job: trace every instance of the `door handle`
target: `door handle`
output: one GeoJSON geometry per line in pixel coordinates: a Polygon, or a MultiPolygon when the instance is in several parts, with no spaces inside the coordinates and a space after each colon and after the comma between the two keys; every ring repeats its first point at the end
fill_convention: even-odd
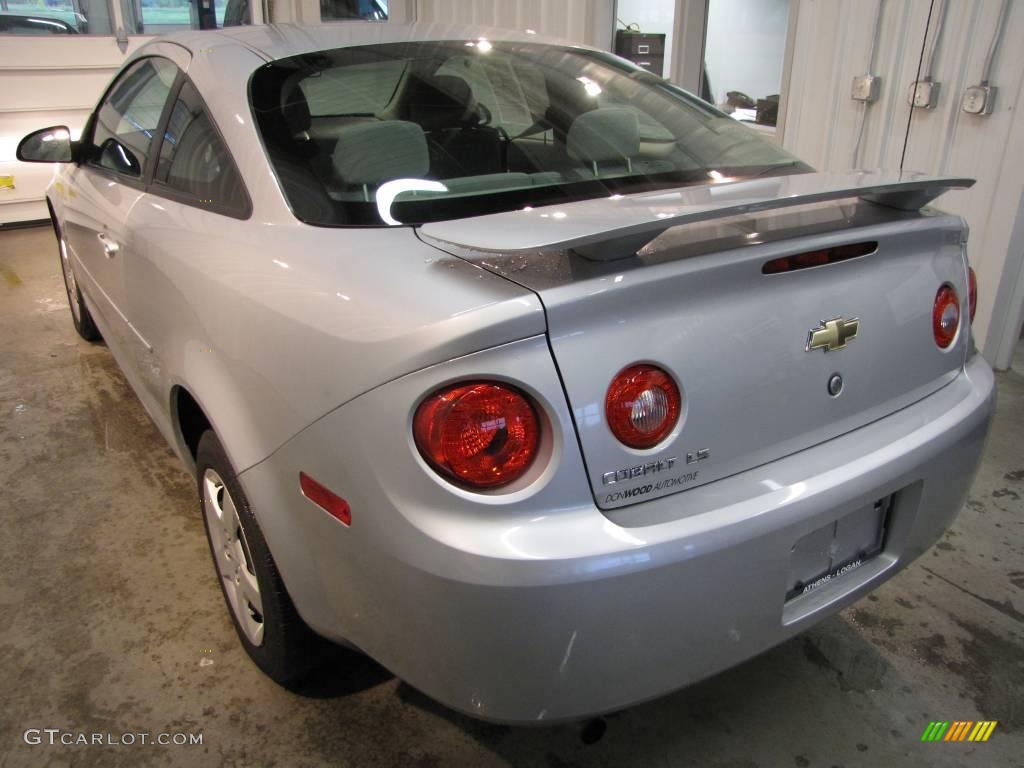
{"type": "Polygon", "coordinates": [[[104,233],[98,233],[97,237],[101,244],[105,255],[109,258],[111,258],[117,254],[120,248],[119,244],[111,239],[104,233]]]}

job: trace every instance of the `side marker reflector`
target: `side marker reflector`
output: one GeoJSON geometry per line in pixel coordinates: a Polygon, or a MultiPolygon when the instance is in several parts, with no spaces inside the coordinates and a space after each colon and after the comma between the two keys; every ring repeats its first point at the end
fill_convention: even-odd
{"type": "Polygon", "coordinates": [[[346,526],[351,526],[351,509],[346,501],[316,481],[304,472],[300,472],[300,488],[304,496],[346,526]]]}

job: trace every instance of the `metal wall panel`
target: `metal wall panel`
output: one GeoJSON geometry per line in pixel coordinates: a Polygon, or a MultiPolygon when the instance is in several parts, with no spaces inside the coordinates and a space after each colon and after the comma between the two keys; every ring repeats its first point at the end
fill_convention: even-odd
{"type": "Polygon", "coordinates": [[[518,29],[533,29],[542,34],[567,39],[579,43],[609,47],[611,34],[610,19],[611,2],[598,0],[418,0],[416,14],[418,21],[459,23],[518,29]]]}
{"type": "Polygon", "coordinates": [[[1021,221],[1024,186],[1024,118],[1017,109],[1024,83],[1024,62],[1018,45],[1024,37],[1024,4],[1012,2],[992,74],[992,84],[999,88],[994,114],[982,117],[966,114],[959,108],[964,87],[979,83],[989,44],[995,32],[1001,5],[997,0],[949,0],[934,58],[934,79],[942,84],[935,109],[911,109],[907,102],[908,89],[916,77],[923,52],[938,33],[939,0],[884,0],[873,68],[870,62],[879,0],[800,0],[784,136],[784,146],[819,169],[900,168],[931,173],[972,176],[979,181],[973,189],[948,193],[937,202],[940,208],[963,215],[971,225],[970,256],[978,275],[980,298],[974,333],[987,358],[1001,368],[1009,364],[1008,338],[1019,330],[1021,309],[1014,297],[1024,258],[1021,221]],[[868,106],[849,97],[852,77],[870,71],[882,78],[881,97],[868,106]]]}

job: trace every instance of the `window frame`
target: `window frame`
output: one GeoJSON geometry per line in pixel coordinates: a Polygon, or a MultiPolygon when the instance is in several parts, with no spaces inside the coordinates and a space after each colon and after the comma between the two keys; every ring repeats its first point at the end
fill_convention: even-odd
{"type": "Polygon", "coordinates": [[[104,92],[87,120],[77,150],[76,166],[84,170],[90,170],[133,189],[195,208],[242,220],[251,218],[253,210],[251,195],[228,143],[199,89],[178,64],[167,56],[153,54],[135,59],[117,75],[104,92]],[[152,58],[161,58],[171,63],[177,71],[161,113],[141,177],[132,177],[90,162],[82,154],[93,148],[94,131],[98,113],[110,94],[130,68],[140,62],[152,58]],[[155,179],[155,174],[167,127],[179,94],[185,82],[189,82],[195,90],[201,106],[239,179],[245,205],[243,211],[220,206],[195,203],[191,196],[155,179]]]}
{"type": "Polygon", "coordinates": [[[251,218],[253,211],[252,199],[239,166],[224,136],[200,90],[186,73],[181,72],[172,88],[157,128],[152,166],[146,168],[146,192],[155,196],[202,210],[240,220],[247,220],[251,218]],[[198,203],[193,196],[157,179],[155,175],[170,119],[182,89],[186,83],[192,86],[201,108],[223,148],[225,155],[240,183],[243,206],[241,211],[233,207],[212,203],[208,204],[198,203]]]}
{"type": "Polygon", "coordinates": [[[176,62],[165,56],[155,54],[135,59],[118,73],[103,93],[87,122],[79,142],[77,164],[81,168],[92,171],[140,191],[146,192],[151,177],[155,155],[154,149],[158,149],[162,142],[161,126],[165,126],[169,111],[175,101],[170,97],[177,93],[183,72],[176,62]],[[91,162],[85,153],[91,154],[91,150],[95,148],[94,139],[96,124],[99,112],[114,89],[119,85],[130,70],[140,63],[152,58],[159,58],[171,64],[177,70],[158,122],[142,172],[138,177],[127,175],[91,162]]]}

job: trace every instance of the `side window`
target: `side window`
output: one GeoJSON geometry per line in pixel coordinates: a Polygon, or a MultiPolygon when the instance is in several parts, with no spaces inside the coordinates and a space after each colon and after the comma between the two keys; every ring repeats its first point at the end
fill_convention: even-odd
{"type": "Polygon", "coordinates": [[[0,35],[12,34],[19,35],[109,35],[113,33],[110,9],[106,0],[25,0],[0,0],[0,35]]]}
{"type": "Polygon", "coordinates": [[[251,0],[203,0],[199,2],[192,0],[120,0],[125,25],[130,34],[158,35],[187,29],[208,30],[251,24],[251,0]]]}
{"type": "Polygon", "coordinates": [[[161,147],[155,178],[158,185],[163,185],[184,195],[189,203],[233,216],[247,217],[249,208],[248,199],[238,171],[228,151],[208,115],[194,86],[187,80],[183,85],[172,110],[161,147]]]}
{"type": "Polygon", "coordinates": [[[320,0],[321,21],[352,20],[379,21],[387,21],[389,16],[389,0],[320,0]]]}
{"type": "Polygon", "coordinates": [[[122,74],[98,109],[92,137],[88,162],[92,165],[135,178],[141,179],[159,121],[178,70],[174,63],[159,57],[148,57],[137,62],[122,74]]]}

